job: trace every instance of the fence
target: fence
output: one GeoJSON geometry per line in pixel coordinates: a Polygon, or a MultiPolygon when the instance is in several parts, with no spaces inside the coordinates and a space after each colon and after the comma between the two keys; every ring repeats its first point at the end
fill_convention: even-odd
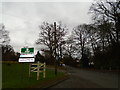
{"type": "Polygon", "coordinates": [[[39,80],[39,77],[40,73],[43,73],[43,78],[47,77],[46,76],[46,63],[40,63],[39,61],[36,63],[30,63],[29,68],[29,77],[31,77],[31,72],[37,72],[37,80],[39,80]]]}

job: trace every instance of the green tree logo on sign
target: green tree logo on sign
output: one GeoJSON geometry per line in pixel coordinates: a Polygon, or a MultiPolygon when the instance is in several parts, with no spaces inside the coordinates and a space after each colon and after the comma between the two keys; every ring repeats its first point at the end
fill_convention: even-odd
{"type": "Polygon", "coordinates": [[[33,54],[34,52],[34,48],[21,48],[21,53],[24,54],[33,54]]]}

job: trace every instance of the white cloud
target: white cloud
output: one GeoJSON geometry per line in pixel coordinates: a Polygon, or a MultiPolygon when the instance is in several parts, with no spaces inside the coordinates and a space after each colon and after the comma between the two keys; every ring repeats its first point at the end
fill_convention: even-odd
{"type": "Polygon", "coordinates": [[[1,4],[3,5],[2,6],[3,12],[2,10],[3,20],[4,25],[5,23],[6,28],[10,33],[11,43],[16,50],[17,51],[18,51],[20,47],[24,46],[26,41],[29,45],[34,46],[35,41],[38,37],[39,28],[38,27],[43,21],[47,21],[51,23],[52,23],[55,21],[61,21],[68,26],[70,30],[75,26],[82,23],[89,23],[90,21],[90,16],[87,14],[90,6],[92,4],[89,2],[74,2],[70,3],[60,2],[54,3],[56,2],[37,2],[39,3],[33,2],[5,2],[1,4]]]}
{"type": "Polygon", "coordinates": [[[94,0],[2,0],[2,2],[92,2],[94,0]]]}

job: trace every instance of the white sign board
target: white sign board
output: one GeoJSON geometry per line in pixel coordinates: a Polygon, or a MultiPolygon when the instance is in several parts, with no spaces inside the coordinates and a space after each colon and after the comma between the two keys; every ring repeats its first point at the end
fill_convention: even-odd
{"type": "Polygon", "coordinates": [[[34,57],[34,54],[22,54],[21,53],[20,58],[25,57],[34,57]]]}
{"type": "Polygon", "coordinates": [[[21,54],[18,62],[34,62],[35,61],[34,54],[34,48],[21,48],[21,54]]]}
{"type": "Polygon", "coordinates": [[[36,60],[33,58],[19,58],[19,62],[34,62],[36,60]]]}

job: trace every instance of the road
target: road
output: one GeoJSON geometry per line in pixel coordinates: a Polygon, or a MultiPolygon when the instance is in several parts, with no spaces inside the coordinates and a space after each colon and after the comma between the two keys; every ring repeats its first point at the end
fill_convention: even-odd
{"type": "Polygon", "coordinates": [[[118,88],[120,85],[117,84],[120,84],[119,79],[120,81],[120,76],[118,80],[118,74],[112,73],[107,73],[99,72],[84,70],[79,69],[71,67],[68,67],[67,65],[67,70],[70,75],[70,78],[58,84],[51,87],[49,88],[118,88]]]}

